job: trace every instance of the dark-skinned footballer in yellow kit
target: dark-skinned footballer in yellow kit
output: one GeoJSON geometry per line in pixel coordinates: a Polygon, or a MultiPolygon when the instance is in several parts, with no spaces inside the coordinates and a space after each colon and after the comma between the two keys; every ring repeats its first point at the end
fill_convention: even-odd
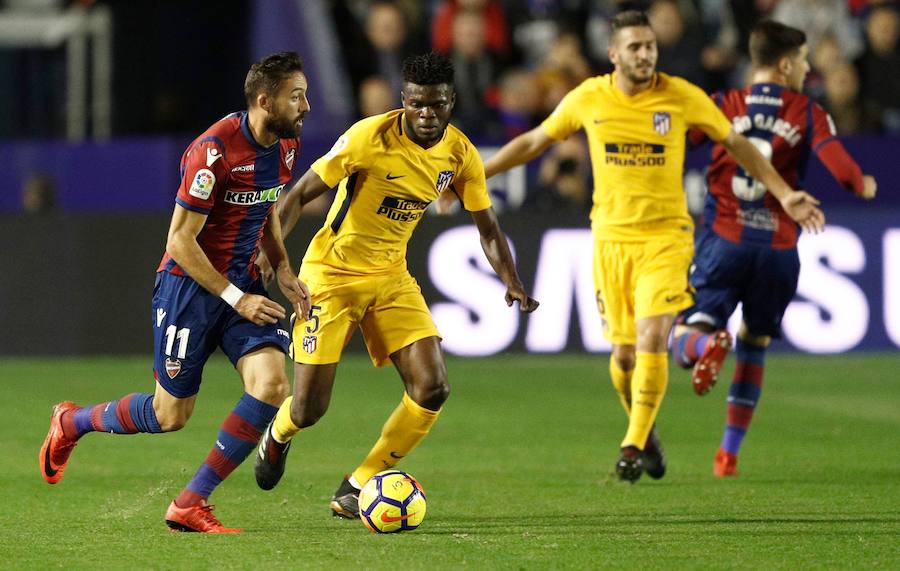
{"type": "Polygon", "coordinates": [[[527,295],[520,280],[487,191],[483,164],[475,147],[463,133],[448,123],[455,103],[452,64],[445,56],[432,53],[407,58],[403,66],[402,109],[366,118],[351,126],[280,201],[279,207],[285,235],[293,229],[303,205],[337,185],[337,194],[324,224],[309,245],[299,275],[310,288],[312,307],[307,319],[297,319],[293,329],[294,394],[283,403],[260,443],[255,467],[257,482],[264,489],[272,489],[283,475],[288,447],[296,433],[315,424],[327,411],[340,354],[356,328],[360,328],[374,365],[394,364],[405,386],[400,404],[385,423],[379,439],[361,464],[341,483],[329,506],[337,517],[359,518],[358,493],[374,474],[394,466],[426,437],[450,392],[438,332],[416,280],[409,274],[406,264],[407,243],[430,203],[446,190],[454,192],[477,225],[485,255],[507,288],[505,299],[508,306],[518,301],[520,311],[532,312],[539,304],[527,295]]]}

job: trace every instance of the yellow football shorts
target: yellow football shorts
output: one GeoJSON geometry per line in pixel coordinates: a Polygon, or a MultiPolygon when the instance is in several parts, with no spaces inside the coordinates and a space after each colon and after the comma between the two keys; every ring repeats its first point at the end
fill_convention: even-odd
{"type": "Polygon", "coordinates": [[[688,272],[693,255],[693,243],[690,236],[665,235],[656,237],[644,242],[612,241],[595,241],[593,270],[599,311],[604,323],[604,335],[615,345],[632,345],[636,343],[636,320],[651,316],[676,313],[694,303],[688,280],[688,272]]]}
{"type": "Polygon", "coordinates": [[[379,367],[389,363],[391,354],[416,341],[439,334],[417,282],[408,272],[379,276],[359,276],[335,277],[306,276],[301,271],[301,277],[310,289],[312,306],[310,319],[303,321],[297,318],[293,324],[291,356],[299,364],[326,364],[338,362],[357,325],[362,332],[370,356],[374,364],[379,367]]]}

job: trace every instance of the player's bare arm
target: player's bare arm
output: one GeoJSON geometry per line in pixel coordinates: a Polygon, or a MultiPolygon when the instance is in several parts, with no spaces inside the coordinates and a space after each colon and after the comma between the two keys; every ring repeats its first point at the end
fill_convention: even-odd
{"type": "Polygon", "coordinates": [[[291,304],[297,316],[308,316],[310,305],[310,294],[308,288],[304,282],[300,280],[292,268],[284,245],[280,221],[277,212],[273,210],[269,215],[260,240],[260,249],[274,268],[274,274],[282,292],[291,304]]]}
{"type": "Polygon", "coordinates": [[[769,162],[748,139],[732,130],[722,143],[728,152],[751,176],[764,184],[770,193],[778,199],[787,214],[808,232],[816,233],[824,229],[825,221],[824,213],[818,207],[819,201],[811,195],[803,191],[796,191],[791,188],[769,162]]]}
{"type": "MultiPolygon", "coordinates": [[[[179,266],[193,279],[208,291],[219,296],[232,284],[216,270],[197,242],[197,237],[203,228],[207,218],[206,214],[196,213],[176,204],[167,239],[166,250],[179,266]]],[[[285,311],[280,305],[265,297],[244,292],[234,305],[234,309],[244,318],[258,325],[277,323],[278,319],[285,317],[285,311]]]]}
{"type": "Polygon", "coordinates": [[[280,197],[276,207],[278,212],[283,233],[285,237],[293,230],[301,214],[303,206],[314,200],[329,190],[328,185],[310,168],[304,174],[291,189],[280,197]]]}
{"type": "Polygon", "coordinates": [[[507,287],[505,298],[507,305],[511,306],[515,301],[519,301],[520,311],[530,313],[537,309],[539,302],[528,296],[520,279],[510,252],[506,238],[499,226],[495,212],[491,207],[484,210],[472,212],[472,216],[480,235],[482,247],[489,262],[496,273],[507,287]]]}
{"type": "Polygon", "coordinates": [[[495,154],[485,162],[485,174],[487,178],[508,170],[513,167],[526,163],[543,153],[552,144],[557,141],[549,136],[542,127],[538,126],[516,137],[507,143],[495,154]]]}

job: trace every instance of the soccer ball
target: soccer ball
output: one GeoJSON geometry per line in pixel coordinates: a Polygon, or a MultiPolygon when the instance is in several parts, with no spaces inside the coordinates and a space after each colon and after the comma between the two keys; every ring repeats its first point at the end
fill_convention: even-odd
{"type": "Polygon", "coordinates": [[[422,522],[426,513],[426,496],[420,484],[413,476],[398,470],[387,470],[374,475],[364,486],[359,495],[360,518],[369,530],[376,533],[391,533],[415,530],[422,522]]]}

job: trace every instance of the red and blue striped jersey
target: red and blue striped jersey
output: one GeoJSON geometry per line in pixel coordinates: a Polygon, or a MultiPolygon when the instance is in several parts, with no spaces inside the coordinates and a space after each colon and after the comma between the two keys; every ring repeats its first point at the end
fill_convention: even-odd
{"type": "MultiPolygon", "coordinates": [[[[254,263],[259,242],[267,219],[280,193],[290,181],[300,146],[299,138],[283,139],[268,148],[257,144],[249,128],[247,111],[229,115],[215,123],[189,145],[182,158],[180,167],[181,181],[175,202],[183,208],[207,215],[204,226],[197,238],[200,247],[217,270],[238,287],[244,288],[258,278],[258,269],[254,263]]],[[[166,251],[157,270],[182,275],[187,274],[166,251]]]]}
{"type": "MultiPolygon", "coordinates": [[[[746,136],[767,159],[792,188],[798,188],[805,175],[810,153],[815,152],[836,179],[846,188],[858,194],[862,192],[862,172],[837,139],[834,124],[827,112],[806,96],[775,83],[758,83],[744,89],[713,95],[714,100],[730,120],[735,131],[746,136]]],[[[736,243],[768,246],[774,249],[795,248],[800,227],[785,213],[777,199],[758,181],[754,180],[728,153],[722,143],[716,143],[712,150],[712,159],[707,177],[709,190],[704,207],[704,225],[726,240],[736,243]]],[[[701,134],[691,133],[692,142],[700,142],[701,134]]]]}

